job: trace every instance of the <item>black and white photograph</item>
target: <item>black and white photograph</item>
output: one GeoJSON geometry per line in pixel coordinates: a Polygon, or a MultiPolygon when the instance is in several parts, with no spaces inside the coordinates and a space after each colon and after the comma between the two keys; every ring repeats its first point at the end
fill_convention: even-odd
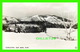
{"type": "Polygon", "coordinates": [[[24,50],[31,49],[29,50],[40,49],[51,49],[53,50],[58,49],[56,50],[61,49],[74,49],[74,50],[78,49],[78,29],[77,31],[78,27],[77,28],[78,24],[78,3],[74,2],[73,3],[71,2],[72,3],[64,2],[44,2],[40,3],[36,2],[32,3],[28,2],[20,3],[15,2],[11,3],[4,2],[2,5],[2,45],[3,49],[16,49],[14,50],[20,49],[24,50]]]}

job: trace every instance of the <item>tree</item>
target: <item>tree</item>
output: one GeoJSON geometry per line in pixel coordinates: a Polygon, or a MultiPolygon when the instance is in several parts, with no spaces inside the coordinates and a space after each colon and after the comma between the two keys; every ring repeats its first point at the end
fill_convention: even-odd
{"type": "Polygon", "coordinates": [[[76,30],[71,27],[75,24],[74,23],[73,21],[69,22],[65,22],[64,17],[63,20],[63,24],[65,28],[65,33],[67,34],[66,38],[68,38],[64,40],[73,40],[75,39],[71,37],[71,33],[75,31],[76,30]],[[68,24],[66,23],[69,23],[69,28],[67,28],[68,24]]]}

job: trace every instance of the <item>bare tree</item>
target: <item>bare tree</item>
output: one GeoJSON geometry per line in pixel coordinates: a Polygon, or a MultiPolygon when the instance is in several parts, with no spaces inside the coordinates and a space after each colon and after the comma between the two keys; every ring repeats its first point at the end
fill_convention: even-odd
{"type": "Polygon", "coordinates": [[[75,31],[76,30],[71,27],[75,24],[74,23],[73,21],[69,22],[65,22],[64,17],[63,19],[63,24],[65,28],[65,33],[67,34],[66,38],[68,39],[65,40],[73,40],[75,39],[71,37],[71,33],[75,31]],[[69,24],[69,28],[67,28],[68,26],[69,24]],[[67,25],[67,23],[68,23],[68,24],[67,25]]]}

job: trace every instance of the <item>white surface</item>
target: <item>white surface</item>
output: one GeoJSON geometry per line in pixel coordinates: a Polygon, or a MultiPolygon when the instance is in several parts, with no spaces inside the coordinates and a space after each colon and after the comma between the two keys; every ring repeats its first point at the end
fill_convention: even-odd
{"type": "MultiPolygon", "coordinates": [[[[20,33],[8,32],[4,32],[3,30],[3,49],[7,49],[5,47],[30,47],[26,49],[77,49],[74,47],[77,47],[77,34],[77,30],[74,31],[76,32],[71,33],[71,36],[75,38],[76,40],[76,41],[67,41],[59,39],[51,40],[36,40],[36,37],[48,37],[44,32],[38,33],[20,33]]],[[[51,36],[64,37],[66,36],[65,31],[65,29],[60,29],[52,28],[48,28],[47,30],[47,34],[51,36]]],[[[15,49],[17,48],[13,48],[15,49]]]]}

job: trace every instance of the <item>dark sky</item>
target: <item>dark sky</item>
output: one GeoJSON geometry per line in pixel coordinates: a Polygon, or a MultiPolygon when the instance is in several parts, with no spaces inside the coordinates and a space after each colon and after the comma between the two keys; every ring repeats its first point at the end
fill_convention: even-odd
{"type": "Polygon", "coordinates": [[[18,17],[19,18],[29,16],[36,15],[40,15],[51,14],[55,15],[60,16],[74,20],[74,19],[77,20],[77,3],[3,3],[3,15],[7,16],[18,17]]]}

